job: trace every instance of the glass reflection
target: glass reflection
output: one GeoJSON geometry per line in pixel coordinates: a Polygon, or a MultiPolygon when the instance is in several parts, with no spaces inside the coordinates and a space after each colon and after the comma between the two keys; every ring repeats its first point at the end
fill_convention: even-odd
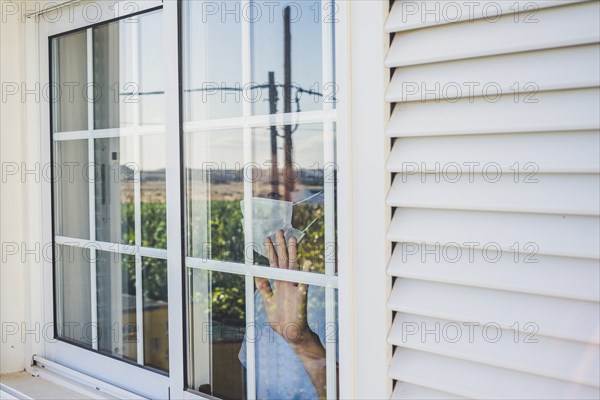
{"type": "Polygon", "coordinates": [[[88,140],[73,140],[71,141],[59,141],[54,143],[54,161],[57,166],[54,171],[54,218],[56,235],[76,238],[89,239],[90,232],[89,219],[89,180],[95,173],[89,170],[88,153],[88,140]]]}
{"type": "Polygon", "coordinates": [[[135,211],[136,185],[140,186],[141,245],[147,247],[166,248],[166,186],[164,140],[164,135],[151,135],[138,138],[130,137],[95,139],[95,175],[96,239],[100,241],[132,245],[136,244],[135,231],[135,211]],[[135,149],[139,141],[140,153],[139,159],[135,158],[135,149]]]}
{"type": "MultiPolygon", "coordinates": [[[[326,397],[326,349],[328,340],[337,343],[336,323],[326,324],[325,307],[325,288],[297,283],[256,278],[255,307],[255,318],[254,325],[257,330],[255,343],[256,389],[257,398],[270,399],[317,399],[326,397]]],[[[239,360],[246,366],[246,357],[247,339],[245,338],[239,353],[239,360]]]]}
{"type": "Polygon", "coordinates": [[[242,116],[242,53],[240,1],[236,0],[218,3],[209,1],[185,1],[183,8],[183,78],[184,120],[189,121],[242,116]]]}
{"type": "Polygon", "coordinates": [[[96,176],[95,183],[95,194],[96,240],[113,243],[119,243],[129,245],[135,245],[135,227],[134,204],[135,196],[134,191],[136,182],[139,178],[139,167],[134,158],[134,138],[105,138],[101,139],[95,139],[94,143],[96,176]]]}
{"type": "Polygon", "coordinates": [[[248,19],[252,24],[252,81],[256,83],[252,94],[253,114],[271,114],[318,110],[323,106],[322,50],[321,3],[308,1],[292,2],[274,2],[267,0],[251,1],[248,19]]]}
{"type": "Polygon", "coordinates": [[[190,121],[241,116],[243,102],[252,103],[252,114],[272,114],[319,110],[323,108],[324,101],[334,102],[331,95],[324,94],[325,90],[331,91],[333,82],[323,83],[322,50],[322,21],[326,10],[333,12],[334,7],[323,7],[320,2],[279,2],[253,0],[243,6],[239,0],[220,3],[205,1],[188,1],[184,3],[183,16],[184,47],[183,60],[184,121],[190,121]],[[244,84],[242,76],[243,65],[242,54],[242,19],[251,24],[251,81],[244,84]]]}
{"type": "Polygon", "coordinates": [[[146,257],[142,257],[143,312],[144,340],[144,365],[168,372],[169,368],[168,314],[168,295],[167,272],[167,264],[166,260],[146,257]]]}
{"type": "MultiPolygon", "coordinates": [[[[163,31],[162,27],[163,17],[161,12],[146,13],[141,17],[137,17],[139,21],[139,90],[140,124],[145,125],[161,124],[164,123],[164,97],[165,77],[164,66],[163,31]]],[[[133,23],[129,25],[137,25],[133,23]]]]}
{"type": "Polygon", "coordinates": [[[121,128],[142,125],[159,124],[164,122],[164,76],[162,14],[159,10],[129,19],[125,19],[93,27],[94,59],[94,129],[121,128]]]}
{"type": "Polygon", "coordinates": [[[91,317],[91,311],[90,260],[90,250],[76,247],[56,245],[55,284],[57,333],[60,338],[75,342],[86,347],[91,347],[93,342],[96,338],[95,328],[92,324],[91,317]]]}
{"type": "Polygon", "coordinates": [[[262,166],[253,172],[253,222],[254,230],[255,264],[269,265],[263,243],[266,236],[274,240],[275,230],[285,229],[287,240],[293,235],[299,242],[298,257],[311,262],[311,271],[323,273],[325,269],[325,245],[324,192],[325,191],[323,124],[304,124],[293,126],[258,128],[253,130],[253,151],[255,165],[262,166]]]}
{"type": "MultiPolygon", "coordinates": [[[[122,78],[125,82],[132,82],[132,77],[130,72],[130,68],[120,68],[121,62],[121,52],[125,52],[126,48],[120,49],[126,45],[119,45],[120,34],[124,35],[123,31],[120,27],[119,21],[98,26],[93,29],[93,41],[94,63],[93,67],[94,75],[94,81],[98,92],[94,104],[94,129],[101,129],[115,128],[124,125],[125,119],[121,121],[120,105],[121,105],[120,90],[122,78]]],[[[123,115],[127,115],[124,111],[123,115]]]]}
{"type": "Polygon", "coordinates": [[[143,247],[161,248],[166,249],[167,245],[166,222],[166,164],[164,146],[164,135],[148,135],[140,138],[140,174],[141,228],[141,243],[143,247]]]}
{"type": "Polygon", "coordinates": [[[52,39],[52,52],[53,62],[52,66],[53,78],[52,95],[54,100],[53,109],[53,132],[79,131],[88,129],[88,100],[87,87],[89,78],[87,74],[87,35],[86,30],[65,35],[52,39]]]}
{"type": "Polygon", "coordinates": [[[190,331],[188,345],[190,360],[188,368],[188,383],[192,389],[224,399],[239,399],[244,398],[245,385],[244,384],[245,374],[238,357],[245,331],[245,305],[244,276],[196,269],[189,269],[188,274],[188,324],[190,331]]]}
{"type": "MultiPolygon", "coordinates": [[[[94,129],[134,128],[141,125],[159,124],[164,121],[164,75],[162,17],[161,10],[93,27],[94,59],[94,75],[96,91],[96,99],[94,103],[94,129]]],[[[131,245],[138,243],[146,247],[166,248],[165,157],[163,134],[134,137],[124,136],[95,140],[96,194],[96,240],[131,245]],[[136,239],[136,201],[140,202],[139,218],[141,222],[140,237],[136,239]]]]}
{"type": "Polygon", "coordinates": [[[123,255],[101,251],[96,251],[97,303],[98,333],[98,350],[118,357],[122,357],[131,361],[137,361],[137,338],[135,272],[135,257],[130,255],[123,255]]]}
{"type": "MultiPolygon", "coordinates": [[[[53,94],[53,132],[87,130],[93,122],[94,137],[87,140],[68,140],[68,134],[54,143],[54,219],[57,235],[104,242],[166,249],[165,138],[160,127],[150,127],[164,122],[164,76],[162,11],[157,11],[91,27],[93,49],[87,48],[88,30],[66,35],[51,40],[53,94]],[[93,121],[88,120],[88,109],[87,86],[93,80],[93,121]],[[87,56],[93,53],[93,76],[87,76],[87,56]]],[[[91,348],[96,338],[99,352],[137,362],[139,341],[143,340],[144,365],[168,372],[169,355],[168,350],[167,270],[166,260],[96,251],[96,276],[90,275],[90,250],[59,245],[55,264],[57,316],[57,330],[60,337],[91,348]],[[137,316],[143,311],[143,339],[137,333],[137,316]],[[92,323],[91,300],[96,299],[97,325],[92,323]],[[143,302],[143,310],[138,309],[136,299],[143,302]],[[97,292],[92,293],[92,284],[95,280],[97,292]],[[136,292],[136,283],[144,289],[136,292]]]]}
{"type": "MultiPolygon", "coordinates": [[[[221,122],[240,128],[201,131],[200,124],[185,124],[185,172],[186,256],[194,258],[194,267],[203,261],[202,270],[188,266],[188,382],[191,389],[222,398],[245,398],[245,372],[248,342],[240,337],[249,323],[259,325],[259,338],[256,344],[256,368],[247,375],[256,377],[257,398],[271,399],[288,398],[309,399],[326,397],[326,346],[334,358],[332,347],[326,344],[331,335],[325,322],[326,289],[320,287],[258,278],[255,296],[255,321],[245,320],[245,276],[212,271],[222,261],[239,264],[240,273],[244,272],[244,204],[251,202],[253,233],[254,264],[275,267],[263,242],[264,237],[273,237],[280,228],[286,230],[286,240],[293,236],[298,239],[296,259],[301,270],[323,273],[331,260],[331,246],[325,244],[325,221],[331,240],[335,240],[335,173],[327,180],[332,168],[324,164],[335,160],[334,154],[324,153],[334,147],[335,135],[321,123],[253,128],[249,150],[241,127],[250,120],[239,118],[221,122]],[[245,151],[253,155],[252,165],[244,165],[245,151]],[[252,196],[245,197],[244,186],[252,186],[252,196]],[[299,342],[289,337],[294,331],[304,339],[299,342]],[[262,293],[267,285],[271,294],[262,293]],[[329,215],[325,218],[326,201],[329,215]]],[[[183,2],[183,94],[184,122],[255,115],[303,112],[324,109],[324,68],[333,68],[332,62],[323,68],[322,55],[323,27],[334,29],[332,25],[323,24],[326,12],[334,12],[333,4],[306,1],[283,3],[250,0],[219,3],[204,1],[183,2]],[[250,71],[250,84],[242,88],[242,71],[250,71]],[[242,21],[249,23],[249,36],[242,32],[242,21]],[[252,106],[242,109],[243,101],[252,106]],[[250,57],[242,57],[248,48],[250,57]]]]}
{"type": "Polygon", "coordinates": [[[187,252],[190,257],[244,263],[244,241],[242,217],[240,203],[243,198],[244,190],[242,160],[243,162],[242,134],[241,130],[224,130],[192,133],[188,134],[186,140],[188,152],[185,159],[187,232],[187,252]]]}

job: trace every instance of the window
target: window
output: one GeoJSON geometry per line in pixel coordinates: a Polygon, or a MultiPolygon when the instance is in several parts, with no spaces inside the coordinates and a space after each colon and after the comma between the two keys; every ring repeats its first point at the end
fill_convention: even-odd
{"type": "Polygon", "coordinates": [[[78,30],[46,28],[57,35],[50,36],[51,152],[54,165],[52,191],[53,284],[55,333],[61,351],[76,346],[80,354],[94,354],[93,361],[113,369],[110,381],[129,386],[117,371],[138,366],[149,387],[139,388],[142,377],[128,388],[150,397],[177,396],[184,385],[186,399],[208,395],[220,398],[338,398],[338,173],[336,156],[338,120],[334,41],[337,5],[331,0],[280,3],[253,0],[218,2],[190,0],[136,11],[124,18],[123,11],[92,26],[80,21],[78,30]],[[171,47],[179,35],[179,58],[171,47]],[[169,71],[179,70],[179,88],[169,71]],[[172,143],[182,145],[177,155],[172,143]],[[147,376],[161,377],[149,383],[147,376]]]}
{"type": "Polygon", "coordinates": [[[183,87],[186,256],[188,339],[188,388],[222,398],[315,398],[320,395],[336,396],[337,342],[336,292],[337,282],[336,246],[335,89],[333,69],[333,25],[321,13],[333,10],[333,3],[277,3],[265,1],[215,3],[189,0],[183,6],[183,87]],[[268,250],[263,243],[267,236],[275,243],[277,229],[285,229],[285,240],[296,237],[298,271],[269,267],[268,250]],[[306,335],[304,317],[323,352],[318,360],[304,360],[294,335],[306,335]],[[300,320],[284,317],[284,303],[299,290],[307,290],[299,301],[300,320]]]}
{"type": "Polygon", "coordinates": [[[58,338],[102,353],[163,371],[168,371],[168,332],[163,328],[168,318],[166,248],[166,210],[163,94],[164,90],[164,64],[162,58],[162,12],[159,10],[51,38],[53,159],[58,167],[54,171],[54,239],[57,244],[55,259],[56,332],[58,338]]]}

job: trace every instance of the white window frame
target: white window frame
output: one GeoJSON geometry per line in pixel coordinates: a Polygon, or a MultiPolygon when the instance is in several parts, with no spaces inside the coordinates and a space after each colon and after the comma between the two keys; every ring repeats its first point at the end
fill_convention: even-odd
{"type": "Polygon", "coordinates": [[[352,345],[354,365],[352,369],[355,379],[352,395],[348,398],[363,399],[386,399],[392,396],[392,380],[386,375],[392,355],[392,346],[386,341],[392,320],[392,313],[386,304],[391,290],[391,278],[386,272],[391,253],[391,243],[387,239],[387,232],[391,219],[391,208],[385,204],[391,183],[390,174],[386,172],[386,165],[391,148],[391,140],[386,134],[386,128],[391,112],[390,106],[384,99],[391,76],[384,63],[390,43],[390,35],[385,33],[384,26],[391,3],[387,0],[353,0],[348,2],[351,16],[349,21],[351,36],[347,43],[352,52],[345,58],[352,66],[348,84],[352,91],[350,98],[352,112],[349,116],[352,133],[352,142],[349,157],[352,170],[351,183],[353,188],[350,215],[353,245],[351,255],[354,266],[352,280],[352,317],[345,317],[340,313],[340,321],[352,321],[354,327],[347,329],[354,334],[352,345]]]}
{"type": "MultiPolygon", "coordinates": [[[[169,308],[169,375],[165,376],[64,342],[53,340],[54,309],[53,260],[42,257],[39,267],[29,269],[29,292],[30,324],[40,328],[40,339],[27,343],[27,356],[31,358],[35,355],[135,393],[152,398],[174,398],[197,399],[202,397],[184,390],[184,352],[186,348],[181,330],[184,325],[182,275],[184,271],[181,247],[172,245],[167,248],[169,308]]],[[[178,199],[167,207],[167,235],[170,243],[182,243],[181,230],[180,175],[179,66],[178,2],[171,0],[152,0],[136,1],[122,0],[93,2],[87,1],[67,1],[54,8],[46,8],[48,13],[33,13],[27,16],[25,32],[27,46],[26,53],[26,87],[49,88],[49,37],[104,22],[163,5],[166,68],[165,95],[165,139],[170,132],[169,140],[165,140],[166,163],[167,199],[178,199]],[[82,8],[91,3],[101,7],[101,17],[91,22],[80,17],[82,8]],[[59,11],[63,16],[56,20],[59,11]]],[[[338,235],[338,286],[339,394],[340,398],[354,398],[356,389],[356,350],[354,340],[357,325],[354,315],[354,269],[352,243],[355,238],[350,221],[353,217],[351,203],[352,167],[357,164],[350,162],[351,149],[350,86],[350,2],[338,1],[336,36],[336,81],[340,89],[336,108],[338,184],[337,221],[348,221],[348,229],[340,229],[338,235]]],[[[52,201],[50,181],[33,182],[27,182],[29,216],[28,223],[28,242],[46,245],[52,243],[52,201]]],[[[27,134],[27,162],[49,165],[52,146],[50,139],[50,109],[48,101],[28,102],[26,108],[28,117],[27,134]]],[[[297,121],[295,117],[279,116],[254,117],[253,123],[267,125],[274,120],[278,124],[297,121]]],[[[304,280],[308,283],[314,278],[307,275],[304,280]]],[[[257,270],[258,275],[271,275],[257,270]]]]}
{"type": "MultiPolygon", "coordinates": [[[[168,376],[128,363],[61,341],[54,340],[51,333],[54,320],[53,300],[54,296],[52,260],[43,259],[42,278],[42,293],[41,300],[45,306],[41,316],[44,342],[34,345],[33,354],[42,355],[46,359],[111,384],[141,395],[153,398],[169,398],[174,375],[171,371],[168,376]]],[[[137,2],[91,2],[69,3],[44,15],[29,17],[38,20],[36,24],[38,40],[38,62],[39,70],[34,72],[42,88],[49,87],[50,79],[48,72],[51,59],[49,52],[49,37],[80,29],[87,29],[88,51],[87,57],[88,67],[88,80],[91,79],[90,70],[92,54],[91,37],[91,27],[114,19],[160,7],[162,3],[156,0],[137,2]],[[82,16],[87,15],[88,20],[82,16]]],[[[50,108],[47,101],[42,101],[39,105],[39,130],[36,135],[39,142],[41,164],[46,165],[50,163],[51,150],[53,145],[50,140],[50,108]]],[[[51,186],[49,182],[42,182],[41,197],[42,243],[52,243],[52,211],[51,186]]],[[[92,133],[93,127],[93,104],[88,104],[88,131],[74,132],[72,139],[98,137],[92,133]]],[[[170,324],[181,322],[181,318],[177,321],[177,305],[181,311],[180,299],[172,299],[176,302],[169,308],[170,324]]],[[[56,237],[56,243],[67,242],[79,242],[82,246],[93,241],[93,235],[90,241],[56,237]]],[[[141,249],[137,257],[144,255],[165,258],[165,254],[152,249],[148,255],[141,249]]],[[[169,338],[169,348],[177,346],[176,338],[169,338]]],[[[169,367],[177,365],[176,356],[169,360],[169,367]]],[[[91,272],[94,276],[94,258],[92,254],[91,272]]],[[[64,139],[61,134],[56,134],[54,140],[64,139]]],[[[140,340],[138,346],[139,350],[144,341],[140,340]]],[[[91,296],[93,306],[96,296],[91,296]]],[[[28,31],[33,30],[31,22],[28,31]]],[[[114,131],[106,134],[115,135],[114,131]]],[[[36,57],[32,52],[31,57],[36,57]]]]}

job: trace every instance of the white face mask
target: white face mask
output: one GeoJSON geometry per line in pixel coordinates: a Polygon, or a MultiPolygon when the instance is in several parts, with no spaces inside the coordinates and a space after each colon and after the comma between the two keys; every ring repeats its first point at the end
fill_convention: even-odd
{"type": "MultiPolygon", "coordinates": [[[[264,245],[265,238],[269,237],[274,244],[276,242],[275,235],[278,230],[283,230],[285,239],[287,243],[291,237],[295,237],[298,243],[303,239],[305,233],[293,227],[292,222],[293,206],[308,199],[295,203],[284,201],[265,198],[251,198],[253,214],[252,218],[254,250],[268,259],[268,254],[264,245]]],[[[244,202],[242,199],[241,204],[242,213],[244,213],[244,202]]],[[[311,226],[314,220],[307,228],[311,226]]]]}

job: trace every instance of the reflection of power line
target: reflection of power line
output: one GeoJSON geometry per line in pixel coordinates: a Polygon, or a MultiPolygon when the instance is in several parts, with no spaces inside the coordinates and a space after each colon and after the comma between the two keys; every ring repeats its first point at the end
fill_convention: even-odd
{"type": "MultiPolygon", "coordinates": [[[[217,90],[230,91],[240,91],[262,89],[266,89],[271,87],[271,83],[266,83],[268,84],[253,85],[246,88],[236,87],[218,87],[202,88],[184,89],[183,92],[196,92],[217,90]]],[[[291,84],[287,85],[283,84],[274,84],[274,86],[279,88],[283,87],[288,86],[297,90],[298,92],[316,96],[323,97],[323,94],[314,90],[306,89],[296,84],[291,84]]]]}
{"type": "MultiPolygon", "coordinates": [[[[254,85],[247,88],[233,87],[219,87],[201,88],[183,89],[184,93],[202,92],[211,91],[236,91],[240,92],[248,90],[267,89],[272,87],[279,88],[283,88],[287,85],[275,83],[272,85],[269,83],[266,84],[254,85]]],[[[304,88],[296,84],[289,84],[290,87],[295,90],[295,98],[299,100],[300,96],[304,94],[321,97],[325,96],[321,93],[314,90],[304,88]]],[[[160,95],[164,94],[164,91],[150,91],[148,92],[121,92],[119,96],[152,95],[160,95]]],[[[331,98],[335,101],[335,97],[331,98]]]]}
{"type": "MultiPolygon", "coordinates": [[[[292,112],[292,102],[296,103],[296,112],[301,112],[300,101],[302,94],[317,96],[323,98],[323,94],[315,90],[307,89],[292,83],[292,44],[291,21],[291,10],[288,6],[283,9],[284,35],[284,57],[283,64],[284,84],[276,84],[273,71],[268,72],[268,84],[256,85],[249,87],[208,87],[192,89],[184,89],[183,93],[204,92],[227,92],[242,92],[248,90],[269,89],[269,114],[277,114],[277,104],[279,100],[278,89],[281,88],[283,92],[283,111],[286,115],[292,112]],[[291,96],[294,89],[294,97],[291,96]]],[[[283,169],[284,185],[284,196],[287,201],[291,201],[291,194],[295,189],[295,182],[291,177],[293,173],[293,143],[292,134],[298,130],[298,123],[293,128],[289,123],[283,126],[283,135],[279,135],[275,125],[270,127],[272,173],[271,177],[272,195],[279,197],[279,180],[277,170],[277,137],[284,137],[284,165],[283,169]]],[[[148,92],[144,94],[159,94],[159,92],[148,92]]]]}
{"type": "MultiPolygon", "coordinates": [[[[214,91],[221,91],[242,92],[248,90],[269,89],[269,97],[271,97],[271,90],[274,89],[283,88],[284,92],[289,89],[294,89],[294,103],[296,104],[296,108],[295,112],[301,112],[300,101],[303,94],[310,95],[308,96],[324,97],[323,93],[310,89],[306,89],[296,84],[288,84],[272,83],[270,82],[267,84],[254,85],[247,88],[233,87],[218,87],[204,88],[184,89],[184,92],[188,93],[214,91]]],[[[332,101],[336,101],[334,96],[332,101]]]]}

